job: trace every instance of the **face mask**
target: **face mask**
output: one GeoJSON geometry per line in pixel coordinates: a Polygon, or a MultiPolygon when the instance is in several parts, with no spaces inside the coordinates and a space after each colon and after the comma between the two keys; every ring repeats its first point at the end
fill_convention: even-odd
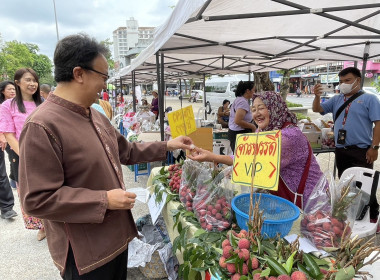
{"type": "Polygon", "coordinates": [[[355,80],[352,84],[348,84],[344,83],[340,84],[339,87],[340,92],[344,94],[348,94],[352,92],[352,90],[356,88],[357,87],[356,85],[353,89],[353,86],[357,79],[355,79],[355,80]]]}

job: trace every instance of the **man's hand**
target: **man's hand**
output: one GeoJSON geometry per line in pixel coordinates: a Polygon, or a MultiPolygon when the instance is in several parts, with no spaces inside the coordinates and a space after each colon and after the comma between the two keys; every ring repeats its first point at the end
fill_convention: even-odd
{"type": "Polygon", "coordinates": [[[315,85],[314,88],[314,93],[315,95],[320,97],[323,93],[322,89],[322,85],[319,83],[315,85]]]}
{"type": "Polygon", "coordinates": [[[373,162],[377,160],[378,156],[378,150],[374,150],[376,149],[369,148],[367,151],[366,156],[367,163],[372,164],[373,162]]]}
{"type": "Polygon", "coordinates": [[[167,142],[167,150],[172,151],[177,149],[190,150],[191,150],[190,144],[191,145],[193,144],[192,139],[186,136],[179,136],[178,138],[172,139],[167,142]]]}
{"type": "Polygon", "coordinates": [[[135,202],[136,194],[122,190],[123,189],[116,189],[108,191],[107,192],[108,205],[107,209],[114,210],[123,210],[132,209],[134,206],[135,202]]]}

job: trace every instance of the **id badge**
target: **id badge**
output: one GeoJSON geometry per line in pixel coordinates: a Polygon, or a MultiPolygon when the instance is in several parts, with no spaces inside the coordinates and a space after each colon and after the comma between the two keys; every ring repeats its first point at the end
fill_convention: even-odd
{"type": "Polygon", "coordinates": [[[345,143],[347,132],[347,131],[343,129],[339,129],[338,131],[338,135],[337,142],[339,144],[344,145],[345,143]]]}

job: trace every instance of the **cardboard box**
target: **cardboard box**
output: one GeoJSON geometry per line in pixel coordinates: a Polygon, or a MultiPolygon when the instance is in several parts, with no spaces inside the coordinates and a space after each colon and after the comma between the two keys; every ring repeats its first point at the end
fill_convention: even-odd
{"type": "Polygon", "coordinates": [[[306,137],[310,143],[311,147],[314,148],[320,149],[322,146],[322,133],[321,131],[315,124],[311,123],[305,123],[303,127],[302,132],[306,137]]]}

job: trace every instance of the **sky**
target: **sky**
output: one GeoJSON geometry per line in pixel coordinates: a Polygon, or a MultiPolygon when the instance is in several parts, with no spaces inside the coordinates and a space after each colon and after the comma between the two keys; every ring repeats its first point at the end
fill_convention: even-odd
{"type": "MultiPolygon", "coordinates": [[[[179,0],[65,0],[55,0],[56,11],[57,15],[59,38],[78,33],[83,32],[100,41],[109,38],[112,42],[112,32],[119,27],[126,26],[126,20],[133,16],[138,21],[139,27],[157,27],[164,23],[174,9],[170,8],[176,4],[179,0]]],[[[15,40],[25,43],[32,43],[38,45],[40,49],[40,54],[44,54],[52,59],[57,39],[53,0],[0,0],[0,32],[3,42],[15,40]]],[[[110,50],[113,51],[112,45],[110,50]]]]}

